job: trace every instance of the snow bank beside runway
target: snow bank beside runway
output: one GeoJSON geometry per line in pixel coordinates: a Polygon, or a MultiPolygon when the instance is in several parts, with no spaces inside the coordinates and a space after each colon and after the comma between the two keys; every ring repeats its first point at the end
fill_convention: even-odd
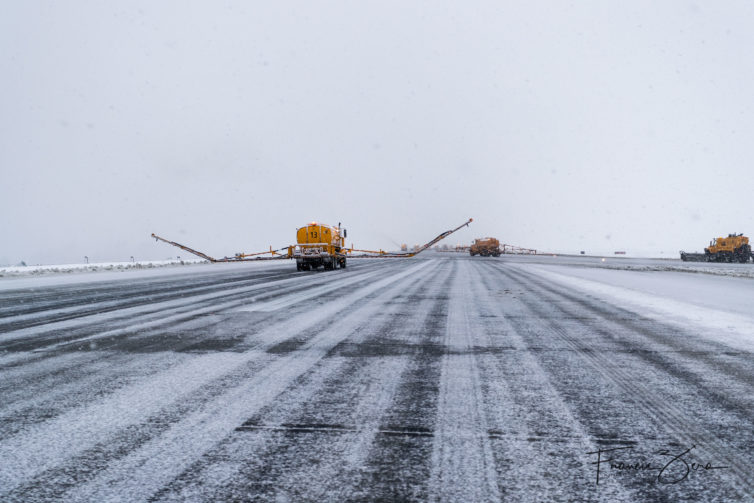
{"type": "Polygon", "coordinates": [[[548,254],[538,255],[503,255],[505,262],[566,266],[602,269],[650,272],[679,272],[703,275],[726,276],[754,279],[754,265],[750,263],[684,262],[679,259],[659,258],[637,258],[617,256],[583,256],[548,254]]]}
{"type": "Polygon", "coordinates": [[[179,261],[157,261],[143,262],[55,265],[0,268],[0,291],[4,290],[24,288],[37,288],[84,283],[152,278],[174,275],[220,273],[238,271],[242,272],[254,268],[291,267],[289,261],[269,261],[214,264],[199,259],[179,261]]]}
{"type": "Polygon", "coordinates": [[[672,264],[651,265],[631,264],[623,265],[613,260],[608,264],[596,267],[615,270],[642,271],[654,271],[677,272],[703,274],[719,276],[725,276],[745,278],[754,278],[754,267],[750,264],[732,264],[716,263],[701,265],[696,264],[692,265],[684,263],[672,264]]]}
{"type": "Polygon", "coordinates": [[[153,261],[123,262],[90,263],[84,264],[35,265],[33,266],[14,266],[0,267],[0,277],[39,276],[37,275],[58,274],[91,273],[91,272],[136,270],[169,267],[203,264],[210,263],[205,260],[198,259],[196,260],[175,260],[153,261]]]}
{"type": "Polygon", "coordinates": [[[745,279],[704,276],[689,277],[683,274],[668,272],[648,274],[602,269],[573,268],[553,266],[515,265],[551,281],[577,289],[595,297],[611,301],[642,316],[686,329],[696,328],[695,332],[701,337],[747,351],[754,351],[754,316],[751,312],[750,302],[754,294],[754,283],[745,279]]]}

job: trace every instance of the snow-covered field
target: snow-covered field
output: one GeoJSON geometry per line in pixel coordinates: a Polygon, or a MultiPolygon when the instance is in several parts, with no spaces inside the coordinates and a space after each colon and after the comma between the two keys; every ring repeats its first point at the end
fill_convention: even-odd
{"type": "Polygon", "coordinates": [[[749,306],[754,293],[754,265],[686,264],[676,261],[575,257],[506,256],[496,259],[430,253],[412,260],[351,260],[347,269],[297,273],[294,263],[212,264],[79,274],[50,274],[0,278],[0,501],[200,500],[301,501],[731,501],[754,499],[754,315],[749,306]]]}
{"type": "Polygon", "coordinates": [[[150,261],[115,262],[74,264],[42,265],[32,265],[0,266],[0,278],[4,277],[8,278],[29,276],[71,274],[77,273],[110,272],[114,271],[119,272],[126,271],[200,264],[205,264],[209,262],[202,260],[183,260],[178,259],[174,260],[150,261]]]}

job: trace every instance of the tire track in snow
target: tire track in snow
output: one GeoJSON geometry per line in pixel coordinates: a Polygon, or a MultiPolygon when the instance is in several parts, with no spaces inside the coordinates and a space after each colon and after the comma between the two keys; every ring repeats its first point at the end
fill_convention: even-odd
{"type": "MultiPolygon", "coordinates": [[[[754,331],[754,318],[750,313],[740,314],[674,300],[660,295],[644,292],[634,289],[610,285],[602,282],[559,273],[540,267],[527,268],[529,274],[534,274],[551,283],[563,285],[567,288],[574,288],[589,295],[610,300],[612,304],[619,303],[635,312],[642,312],[644,317],[665,325],[672,326],[685,331],[691,326],[699,328],[695,339],[705,339],[704,343],[713,346],[724,346],[747,352],[754,352],[754,342],[751,336],[754,331]]],[[[697,344],[704,342],[700,340],[697,344]]]]}
{"type": "Polygon", "coordinates": [[[689,326],[679,327],[674,323],[667,324],[645,317],[643,313],[638,317],[629,309],[605,302],[598,304],[589,300],[592,296],[584,296],[536,279],[541,286],[547,284],[548,288],[557,289],[561,297],[599,317],[600,322],[596,323],[587,319],[585,323],[608,340],[618,345],[625,351],[636,352],[636,344],[645,349],[641,351],[641,358],[658,369],[705,391],[707,401],[716,406],[722,405],[729,410],[738,409],[740,421],[751,422],[752,417],[749,411],[754,410],[754,396],[749,392],[754,385],[754,369],[749,358],[750,352],[731,351],[725,344],[707,337],[708,330],[689,326]],[[614,336],[626,331],[631,335],[632,339],[614,336]]]}
{"type": "Polygon", "coordinates": [[[503,500],[526,502],[555,501],[603,501],[631,503],[642,498],[613,479],[603,480],[598,488],[584,483],[593,479],[594,468],[584,453],[595,451],[599,447],[552,381],[558,377],[550,374],[530,348],[529,331],[525,325],[511,320],[522,309],[520,284],[514,283],[490,262],[480,262],[475,269],[474,293],[480,324],[478,332],[481,346],[497,351],[480,360],[480,370],[484,378],[487,415],[497,463],[503,500]],[[554,466],[568,466],[568,471],[554,470],[554,466]]]}
{"type": "MultiPolygon", "coordinates": [[[[0,459],[11,459],[11,463],[0,467],[0,489],[11,490],[40,473],[56,466],[95,443],[104,441],[116,431],[154,414],[167,405],[240,366],[267,355],[266,350],[282,341],[298,330],[322,322],[356,301],[369,295],[375,288],[375,283],[368,283],[352,293],[351,297],[334,301],[312,313],[304,312],[291,319],[267,329],[266,342],[245,353],[227,353],[200,355],[183,364],[119,390],[116,394],[88,406],[78,408],[32,428],[0,443],[0,459]]],[[[384,273],[378,270],[359,276],[352,281],[347,279],[337,280],[333,283],[351,285],[384,273]]],[[[403,271],[397,275],[391,276],[377,283],[391,282],[415,270],[416,266],[408,272],[403,271]]],[[[418,268],[426,267],[427,263],[420,263],[418,268]]]]}
{"type": "Polygon", "coordinates": [[[9,400],[0,407],[0,439],[16,434],[36,423],[41,423],[107,395],[111,395],[130,384],[147,379],[166,367],[176,364],[176,355],[166,352],[142,356],[137,359],[128,354],[93,352],[88,354],[91,358],[87,365],[80,365],[71,371],[62,372],[54,379],[41,379],[37,382],[27,383],[12,394],[4,394],[9,400]]]}
{"type": "MultiPolygon", "coordinates": [[[[646,317],[643,311],[639,318],[629,309],[611,303],[595,304],[587,300],[592,297],[565,291],[565,287],[560,289],[560,295],[605,319],[612,325],[617,325],[619,329],[627,329],[645,338],[648,343],[663,349],[657,352],[676,353],[706,367],[704,374],[718,376],[727,380],[731,378],[736,380],[747,390],[754,386],[754,376],[745,358],[747,351],[733,351],[721,341],[707,337],[710,328],[695,330],[694,324],[679,326],[675,323],[665,323],[665,320],[656,321],[646,317]],[[668,325],[668,331],[656,330],[657,325],[668,325]],[[742,354],[741,359],[730,358],[731,354],[742,354]],[[650,322],[654,326],[647,326],[650,322]],[[677,335],[683,333],[682,338],[677,335]],[[726,378],[719,374],[725,374],[726,378]]],[[[721,323],[721,328],[725,328],[725,323],[721,323]]],[[[605,328],[595,327],[605,332],[605,328]]],[[[536,275],[540,269],[534,269],[536,275]]],[[[620,290],[616,286],[611,290],[620,290]]],[[[564,274],[559,276],[565,278],[564,274]]]]}
{"type": "MultiPolygon", "coordinates": [[[[580,340],[573,337],[561,326],[547,319],[551,331],[563,341],[605,381],[614,383],[618,388],[622,389],[655,424],[662,425],[683,445],[691,446],[696,445],[695,454],[704,459],[713,459],[720,464],[728,466],[734,477],[728,477],[735,487],[736,492],[742,497],[753,496],[754,475],[745,468],[751,465],[749,460],[745,459],[731,450],[730,446],[724,444],[707,426],[703,427],[695,421],[689,411],[679,409],[673,403],[658,396],[656,390],[645,387],[642,383],[642,377],[625,368],[607,351],[587,351],[580,340]],[[704,442],[697,445],[701,437],[704,442]]],[[[545,297],[554,297],[569,300],[567,295],[557,290],[553,285],[542,282],[537,275],[517,269],[508,273],[530,288],[534,286],[545,297]]],[[[532,303],[529,307],[537,314],[545,314],[532,303]]],[[[562,303],[552,302],[553,307],[569,313],[562,307],[562,303]]]]}
{"type": "MultiPolygon", "coordinates": [[[[269,288],[269,283],[241,289],[230,297],[235,299],[220,304],[215,301],[229,295],[217,294],[210,294],[198,300],[170,302],[168,306],[161,306],[160,310],[150,311],[146,308],[136,308],[136,314],[143,310],[148,310],[140,316],[128,316],[123,314],[117,318],[125,320],[120,328],[108,329],[84,335],[66,335],[64,341],[56,342],[59,338],[54,336],[47,346],[39,347],[33,350],[37,353],[43,352],[50,353],[84,343],[91,344],[100,340],[131,336],[140,331],[151,331],[183,322],[205,314],[238,308],[249,303],[248,295],[269,288]],[[196,304],[207,306],[197,308],[196,304]]],[[[329,277],[331,290],[350,287],[383,273],[379,270],[368,270],[359,274],[345,274],[335,279],[329,277]]],[[[34,353],[22,352],[0,357],[0,365],[16,365],[34,359],[34,353]]],[[[299,295],[299,285],[297,284],[282,291],[272,291],[257,297],[263,299],[285,295],[299,295]]],[[[113,320],[104,319],[101,324],[105,326],[112,325],[113,320]]],[[[292,280],[281,280],[286,283],[292,280]]]]}
{"type": "MultiPolygon", "coordinates": [[[[272,459],[288,468],[275,483],[276,495],[296,500],[351,501],[358,489],[356,482],[381,432],[395,431],[395,425],[384,422],[390,406],[396,398],[396,393],[411,359],[410,355],[388,354],[376,357],[382,350],[391,351],[389,342],[409,343],[405,338],[413,339],[420,335],[436,298],[421,298],[418,303],[411,302],[409,308],[401,299],[411,299],[430,284],[437,286],[438,267],[434,266],[420,277],[413,278],[411,285],[401,290],[401,295],[390,298],[381,317],[388,316],[386,325],[371,327],[367,330],[362,329],[334,348],[331,353],[340,354],[338,347],[355,360],[348,365],[354,379],[344,376],[308,404],[305,408],[310,415],[314,410],[324,410],[324,414],[314,414],[318,421],[321,417],[327,423],[344,424],[350,431],[328,438],[328,434],[316,436],[313,442],[301,448],[294,446],[293,451],[286,456],[298,460],[291,463],[276,456],[272,459]],[[319,462],[316,466],[300,461],[317,457],[319,462]],[[351,400],[343,404],[338,401],[349,396],[351,400]],[[358,355],[362,348],[369,353],[365,356],[358,355]],[[407,315],[389,318],[397,313],[404,313],[407,315]],[[322,407],[316,404],[322,400],[322,407]]],[[[306,420],[307,411],[288,422],[301,425],[306,420]]]]}
{"type": "MultiPolygon", "coordinates": [[[[110,312],[93,314],[78,318],[46,324],[44,327],[34,327],[10,331],[0,334],[0,344],[6,345],[9,341],[26,338],[30,336],[39,336],[45,333],[60,330],[67,330],[105,323],[111,325],[115,322],[122,322],[123,326],[118,330],[128,330],[130,326],[139,324],[135,319],[145,319],[158,318],[172,312],[183,314],[188,307],[192,313],[197,306],[206,305],[206,309],[212,309],[218,300],[226,300],[227,305],[242,305],[250,300],[245,296],[259,292],[271,296],[281,293],[271,289],[284,287],[283,293],[297,291],[301,285],[311,286],[304,277],[290,278],[226,289],[219,291],[194,295],[184,298],[173,299],[150,304],[133,307],[127,307],[117,311],[117,316],[110,312]]],[[[330,279],[329,283],[334,286],[345,286],[375,274],[375,271],[367,271],[362,273],[349,275],[338,282],[334,282],[330,279]]],[[[63,342],[60,344],[73,343],[98,335],[94,334],[63,342]]],[[[329,278],[323,278],[321,282],[327,284],[329,278]]],[[[58,345],[52,344],[53,349],[58,345]]],[[[114,329],[108,332],[115,333],[114,329]]]]}
{"type": "Polygon", "coordinates": [[[311,326],[313,317],[319,320],[328,319],[360,300],[372,295],[377,296],[332,323],[298,350],[275,361],[235,388],[207,403],[156,438],[124,458],[116,461],[89,483],[78,486],[63,497],[68,501],[127,500],[144,500],[151,497],[231,433],[245,420],[273,400],[297,378],[323,358],[328,351],[360,325],[371,309],[393,295],[417,274],[428,267],[432,262],[423,262],[366,285],[344,298],[334,300],[322,306],[303,320],[305,326],[311,326]]]}
{"type": "Polygon", "coordinates": [[[44,359],[38,359],[28,362],[23,365],[11,366],[0,368],[0,395],[6,396],[6,393],[17,390],[28,382],[43,379],[48,379],[91,362],[91,355],[84,353],[67,353],[44,359]]]}
{"type": "MultiPolygon", "coordinates": [[[[289,498],[293,500],[346,500],[353,477],[379,428],[379,420],[386,405],[393,395],[406,363],[407,357],[376,358],[372,355],[351,354],[363,343],[379,346],[384,337],[395,333],[413,330],[418,320],[413,315],[424,316],[421,306],[411,306],[411,315],[397,316],[407,309],[406,304],[391,300],[378,315],[367,317],[361,326],[331,350],[324,359],[269,404],[244,423],[246,429],[230,436],[204,455],[151,499],[158,501],[184,501],[200,494],[202,498],[217,501],[241,500],[252,494],[261,499],[289,498]],[[300,425],[305,430],[307,424],[331,424],[344,426],[336,435],[316,431],[289,435],[287,425],[300,425]],[[330,488],[319,498],[314,495],[314,488],[330,488]],[[319,459],[315,466],[308,461],[313,458],[319,459]],[[217,469],[218,462],[222,464],[221,474],[217,469]]],[[[398,298],[409,298],[435,274],[425,269],[420,277],[415,276],[398,298]]]]}
{"type": "Polygon", "coordinates": [[[242,355],[221,353],[200,356],[173,367],[158,375],[147,377],[148,386],[142,381],[118,390],[115,394],[92,404],[74,409],[43,423],[34,425],[17,435],[3,440],[0,444],[0,459],[5,460],[0,466],[0,491],[9,492],[38,474],[59,465],[93,444],[104,441],[117,430],[138,422],[143,418],[155,413],[167,404],[193,392],[205,383],[222,375],[229,366],[237,365],[242,355]]]}
{"type": "MultiPolygon", "coordinates": [[[[381,416],[381,430],[396,433],[379,435],[374,440],[368,456],[363,462],[363,466],[352,474],[344,472],[342,487],[350,487],[350,495],[339,499],[353,501],[424,501],[428,500],[431,468],[432,442],[432,432],[435,427],[442,359],[445,352],[444,346],[448,301],[445,289],[453,269],[451,262],[441,261],[430,279],[424,286],[418,300],[423,307],[415,310],[421,315],[422,324],[404,334],[401,340],[410,356],[392,401],[381,416]]],[[[413,306],[416,299],[412,296],[407,301],[413,306]]]]}
{"type": "Polygon", "coordinates": [[[469,277],[471,266],[468,261],[457,261],[454,278],[449,288],[450,296],[445,343],[446,350],[458,354],[446,354],[443,359],[432,459],[432,471],[430,485],[430,501],[460,501],[475,502],[500,500],[496,469],[489,438],[478,366],[471,348],[471,338],[475,328],[470,319],[474,300],[468,293],[471,287],[469,277]]]}
{"type": "Polygon", "coordinates": [[[238,288],[288,278],[292,275],[279,273],[251,278],[246,277],[238,278],[225,276],[210,283],[204,281],[197,285],[192,282],[172,282],[152,290],[145,290],[144,285],[125,285],[120,288],[96,290],[90,296],[81,296],[79,291],[69,292],[60,291],[58,295],[53,297],[55,301],[41,306],[36,295],[27,309],[14,311],[10,309],[0,310],[0,334],[22,329],[55,323],[83,317],[147,305],[152,305],[179,297],[184,298],[220,291],[226,291],[231,287],[238,288]],[[77,296],[73,302],[68,296],[77,296]]]}

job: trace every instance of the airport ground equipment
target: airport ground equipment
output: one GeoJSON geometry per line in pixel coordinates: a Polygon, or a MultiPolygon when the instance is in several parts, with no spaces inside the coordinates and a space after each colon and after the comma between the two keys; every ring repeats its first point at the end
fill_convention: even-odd
{"type": "Polygon", "coordinates": [[[751,258],[754,262],[754,256],[747,236],[733,233],[725,237],[719,237],[714,239],[710,242],[710,246],[704,249],[704,253],[689,253],[682,251],[680,252],[681,260],[686,261],[713,262],[734,262],[747,263],[751,258]]]}
{"type": "Polygon", "coordinates": [[[382,250],[369,250],[350,248],[345,247],[346,230],[339,226],[331,226],[316,222],[312,222],[296,230],[296,244],[273,250],[255,253],[238,253],[231,257],[215,258],[209,255],[176,242],[160,237],[152,232],[151,237],[177,247],[213,263],[222,262],[234,262],[268,260],[295,259],[298,270],[314,270],[321,266],[330,271],[338,267],[345,268],[347,263],[347,258],[407,258],[412,257],[431,247],[444,238],[464,227],[469,225],[474,219],[470,219],[457,227],[442,233],[424,245],[415,248],[410,252],[386,252],[382,250]]]}
{"type": "Polygon", "coordinates": [[[498,257],[501,253],[499,240],[492,237],[481,238],[475,239],[469,249],[470,256],[493,256],[498,257]]]}

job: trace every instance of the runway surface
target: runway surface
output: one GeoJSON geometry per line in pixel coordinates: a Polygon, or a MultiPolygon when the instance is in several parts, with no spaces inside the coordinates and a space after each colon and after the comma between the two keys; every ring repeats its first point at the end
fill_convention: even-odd
{"type": "Polygon", "coordinates": [[[754,373],[752,317],[744,307],[754,292],[754,280],[643,268],[614,271],[585,260],[526,257],[483,258],[431,252],[411,260],[351,260],[345,270],[297,272],[293,263],[215,265],[169,269],[151,274],[83,275],[74,281],[37,278],[0,282],[0,501],[205,501],[726,501],[754,499],[754,373]]]}

